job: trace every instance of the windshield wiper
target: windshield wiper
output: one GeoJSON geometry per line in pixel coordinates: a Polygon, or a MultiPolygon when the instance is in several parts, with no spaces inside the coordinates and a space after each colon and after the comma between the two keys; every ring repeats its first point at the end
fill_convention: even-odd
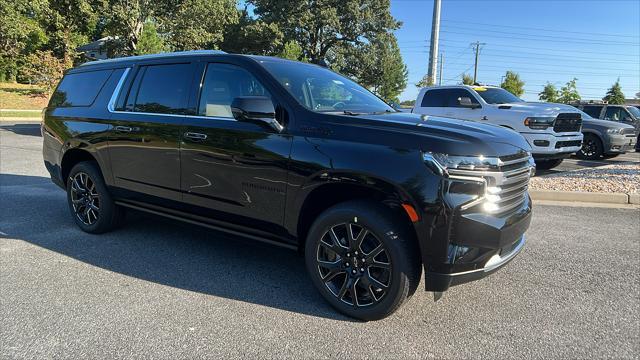
{"type": "Polygon", "coordinates": [[[359,113],[347,110],[343,110],[343,113],[347,115],[356,116],[361,115],[364,113],[359,113]]]}

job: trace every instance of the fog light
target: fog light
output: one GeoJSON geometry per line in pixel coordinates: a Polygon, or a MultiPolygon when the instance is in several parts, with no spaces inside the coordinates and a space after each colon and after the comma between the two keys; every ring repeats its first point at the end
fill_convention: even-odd
{"type": "Polygon", "coordinates": [[[535,146],[545,147],[549,146],[550,142],[546,140],[534,140],[533,142],[535,146]]]}
{"type": "Polygon", "coordinates": [[[622,147],[621,146],[615,145],[611,147],[613,148],[611,149],[618,150],[622,147]]]}

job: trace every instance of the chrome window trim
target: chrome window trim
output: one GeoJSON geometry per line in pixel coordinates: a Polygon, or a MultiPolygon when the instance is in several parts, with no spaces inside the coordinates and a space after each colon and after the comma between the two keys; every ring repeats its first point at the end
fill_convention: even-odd
{"type": "Polygon", "coordinates": [[[107,108],[110,113],[125,114],[149,115],[156,116],[179,117],[184,117],[204,119],[210,120],[233,121],[235,122],[238,121],[233,118],[215,117],[211,117],[195,115],[172,114],[160,113],[137,112],[135,111],[123,111],[115,110],[115,104],[119,96],[127,76],[132,68],[126,68],[118,82],[110,99],[108,103],[107,108]]]}

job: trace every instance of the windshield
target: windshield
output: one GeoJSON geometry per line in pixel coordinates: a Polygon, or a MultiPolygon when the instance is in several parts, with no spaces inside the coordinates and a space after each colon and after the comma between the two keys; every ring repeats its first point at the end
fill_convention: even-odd
{"type": "Polygon", "coordinates": [[[581,119],[587,119],[596,120],[596,119],[590,116],[590,115],[583,111],[579,109],[575,109],[581,114],[581,119]]]}
{"type": "Polygon", "coordinates": [[[491,104],[501,104],[519,102],[523,102],[523,100],[517,97],[511,93],[501,88],[474,87],[473,89],[483,98],[486,103],[491,104]]]}
{"type": "Polygon", "coordinates": [[[640,109],[637,108],[632,106],[627,107],[627,109],[631,114],[632,114],[635,119],[640,119],[640,109]]]}
{"type": "Polygon", "coordinates": [[[318,112],[341,112],[357,114],[365,113],[397,112],[369,91],[351,80],[325,68],[319,66],[289,61],[265,60],[258,60],[300,104],[309,109],[318,112]]]}

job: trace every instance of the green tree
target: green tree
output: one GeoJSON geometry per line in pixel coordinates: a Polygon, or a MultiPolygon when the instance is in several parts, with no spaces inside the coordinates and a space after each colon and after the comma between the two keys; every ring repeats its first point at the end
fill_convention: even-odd
{"type": "Polygon", "coordinates": [[[579,101],[581,98],[577,89],[576,81],[577,83],[577,78],[573,78],[573,79],[567,82],[565,86],[561,87],[558,102],[567,104],[574,102],[579,101]]]}
{"type": "Polygon", "coordinates": [[[139,39],[136,50],[135,49],[134,54],[139,55],[160,53],[166,51],[166,47],[162,38],[159,36],[156,25],[152,22],[147,22],[144,26],[139,39]]]}
{"type": "Polygon", "coordinates": [[[429,86],[430,83],[432,83],[429,78],[427,74],[426,74],[414,85],[418,88],[421,88],[429,86]]]}
{"type": "Polygon", "coordinates": [[[95,4],[90,0],[48,0],[46,7],[42,9],[42,22],[48,38],[48,43],[45,49],[52,51],[53,55],[57,57],[66,63],[75,61],[78,55],[76,48],[81,45],[89,42],[99,19],[97,8],[95,4]]]}
{"type": "Polygon", "coordinates": [[[225,28],[230,25],[238,22],[239,14],[236,8],[236,4],[234,0],[183,0],[178,2],[177,8],[166,14],[157,14],[161,20],[165,31],[168,35],[169,41],[173,50],[218,49],[223,41],[225,28]]]}
{"type": "Polygon", "coordinates": [[[284,41],[284,35],[276,23],[267,23],[261,20],[251,17],[246,7],[242,10],[240,10],[238,15],[239,19],[236,24],[232,24],[226,27],[223,41],[220,48],[225,51],[232,53],[252,54],[261,55],[269,55],[274,56],[279,54],[283,51],[284,41]]]}
{"type": "Polygon", "coordinates": [[[106,16],[105,34],[115,37],[108,45],[110,56],[122,56],[131,55],[136,53],[139,41],[146,23],[151,22],[156,14],[165,9],[157,3],[151,0],[108,0],[107,6],[109,10],[106,16]]]}
{"type": "Polygon", "coordinates": [[[539,100],[552,103],[558,102],[559,94],[559,93],[556,87],[552,84],[548,82],[547,83],[543,89],[538,95],[539,95],[539,100]]]}
{"type": "Polygon", "coordinates": [[[401,55],[395,36],[391,33],[379,36],[369,43],[355,47],[349,47],[352,51],[350,56],[347,56],[347,63],[341,70],[348,74],[352,75],[357,79],[359,83],[368,88],[387,102],[398,102],[398,97],[406,86],[407,82],[408,72],[401,55]]]}
{"type": "Polygon", "coordinates": [[[255,7],[255,14],[264,22],[277,24],[287,40],[294,40],[303,48],[303,56],[314,62],[331,57],[330,52],[340,45],[358,45],[375,39],[378,35],[387,33],[398,28],[401,24],[391,16],[389,0],[328,0],[320,1],[298,0],[249,0],[255,7]]]}
{"type": "Polygon", "coordinates": [[[465,85],[473,85],[474,83],[473,78],[472,76],[465,73],[463,74],[462,75],[462,84],[465,85]]]}
{"type": "Polygon", "coordinates": [[[283,49],[278,55],[279,57],[292,60],[302,60],[302,47],[295,41],[292,40],[285,43],[283,49]]]}
{"type": "Polygon", "coordinates": [[[42,85],[45,89],[46,93],[50,95],[53,89],[62,77],[65,69],[72,65],[69,63],[65,63],[64,60],[58,58],[50,51],[42,51],[38,50],[33,53],[26,56],[25,58],[25,62],[21,68],[19,76],[28,83],[42,85]]]}
{"type": "Polygon", "coordinates": [[[607,103],[612,104],[621,105],[625,103],[625,97],[621,89],[621,87],[619,83],[619,78],[608,90],[603,100],[609,102],[607,103]]]}
{"type": "Polygon", "coordinates": [[[520,79],[519,75],[515,72],[511,71],[507,71],[503,80],[500,86],[504,89],[508,91],[518,97],[520,97],[525,93],[524,88],[525,82],[520,79]]]}

